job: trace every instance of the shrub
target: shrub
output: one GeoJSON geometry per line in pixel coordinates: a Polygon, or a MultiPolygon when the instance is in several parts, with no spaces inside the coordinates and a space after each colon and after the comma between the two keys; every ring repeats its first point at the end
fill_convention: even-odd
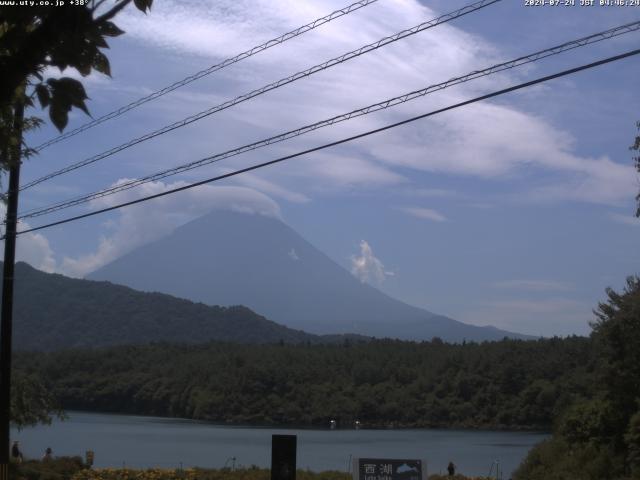
{"type": "Polygon", "coordinates": [[[87,468],[80,457],[60,457],[44,462],[33,460],[29,460],[19,464],[11,464],[11,470],[12,473],[11,478],[17,480],[68,480],[75,474],[87,468]]]}

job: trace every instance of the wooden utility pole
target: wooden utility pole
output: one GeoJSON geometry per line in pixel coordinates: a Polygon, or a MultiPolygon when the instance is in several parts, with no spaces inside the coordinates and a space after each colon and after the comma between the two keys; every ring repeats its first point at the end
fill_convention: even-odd
{"type": "Polygon", "coordinates": [[[21,158],[24,105],[20,100],[15,106],[13,127],[17,143],[13,148],[7,149],[8,158],[4,159],[9,165],[9,183],[7,197],[7,204],[3,274],[2,299],[0,327],[0,480],[9,480],[9,475],[8,471],[10,458],[10,418],[12,337],[13,294],[16,237],[19,183],[21,158]]]}

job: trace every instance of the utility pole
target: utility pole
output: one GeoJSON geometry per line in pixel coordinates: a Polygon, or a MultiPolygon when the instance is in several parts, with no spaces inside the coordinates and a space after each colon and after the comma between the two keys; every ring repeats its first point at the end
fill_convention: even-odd
{"type": "Polygon", "coordinates": [[[13,148],[7,149],[8,158],[3,159],[9,164],[9,183],[7,197],[7,204],[5,241],[0,329],[0,480],[9,480],[10,418],[12,334],[13,293],[17,218],[19,186],[24,110],[24,103],[20,100],[15,104],[13,129],[16,135],[16,144],[13,148]]]}

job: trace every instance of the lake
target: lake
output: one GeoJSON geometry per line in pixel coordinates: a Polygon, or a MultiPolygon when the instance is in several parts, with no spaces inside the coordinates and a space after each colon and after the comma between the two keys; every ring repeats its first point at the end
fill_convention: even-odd
{"type": "Polygon", "coordinates": [[[95,467],[156,467],[171,468],[196,466],[217,468],[234,465],[270,467],[271,434],[294,434],[298,436],[298,467],[315,471],[330,470],[349,471],[350,457],[413,458],[426,460],[429,474],[444,472],[450,459],[456,464],[460,473],[471,475],[487,475],[498,461],[506,479],[535,444],[549,436],[543,433],[426,429],[380,430],[331,430],[247,427],[237,427],[180,419],[76,412],[68,412],[69,418],[62,422],[56,421],[50,426],[41,426],[12,431],[12,440],[18,440],[26,457],[40,458],[46,448],[51,447],[55,455],[83,455],[86,450],[95,451],[95,467]]]}

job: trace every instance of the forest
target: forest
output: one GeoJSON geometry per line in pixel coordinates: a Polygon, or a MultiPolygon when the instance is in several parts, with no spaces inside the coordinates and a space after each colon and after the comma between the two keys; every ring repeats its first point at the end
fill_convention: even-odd
{"type": "Polygon", "coordinates": [[[66,409],[181,417],[236,424],[277,424],[326,426],[334,418],[342,428],[351,428],[357,419],[365,427],[466,427],[550,429],[554,416],[579,399],[588,398],[594,375],[590,339],[577,337],[531,341],[510,340],[488,343],[447,344],[437,339],[421,343],[381,340],[359,343],[348,340],[339,345],[298,344],[247,345],[216,343],[201,345],[161,344],[18,354],[15,361],[22,376],[41,378],[49,392],[66,409]]]}
{"type": "MultiPolygon", "coordinates": [[[[182,417],[234,424],[324,426],[336,419],[340,428],[353,428],[357,419],[364,428],[397,427],[449,427],[523,429],[543,429],[554,434],[531,451],[514,476],[514,480],[563,480],[640,479],[640,278],[630,277],[623,292],[607,291],[607,300],[598,306],[591,336],[475,343],[447,344],[438,339],[421,343],[386,340],[359,341],[345,338],[341,344],[277,343],[257,345],[222,343],[210,343],[197,345],[164,343],[44,352],[19,352],[15,359],[16,376],[25,386],[47,393],[42,405],[81,410],[182,417]]],[[[43,419],[26,417],[22,423],[32,423],[43,419]]]]}
{"type": "MultiPolygon", "coordinates": [[[[597,307],[591,337],[550,338],[531,341],[505,339],[498,342],[447,344],[438,339],[419,343],[388,340],[359,341],[346,338],[341,344],[277,343],[257,345],[224,343],[188,344],[163,343],[43,352],[18,352],[15,358],[16,377],[25,388],[47,393],[41,399],[50,411],[53,404],[66,409],[182,417],[234,424],[325,426],[335,419],[340,428],[353,428],[357,419],[363,428],[398,427],[449,427],[523,429],[542,429],[554,432],[551,438],[533,449],[513,477],[518,480],[561,480],[640,479],[640,278],[630,277],[623,292],[607,291],[608,299],[597,307]]],[[[20,421],[25,424],[44,420],[27,416],[20,421]]],[[[25,405],[23,411],[39,411],[32,406],[25,405]]]]}
{"type": "Polygon", "coordinates": [[[532,450],[521,466],[515,478],[519,480],[563,480],[640,479],[640,278],[630,277],[623,292],[619,293],[609,289],[607,301],[600,304],[595,312],[597,320],[592,324],[592,359],[597,367],[594,371],[588,397],[576,401],[556,417],[553,436],[532,450]]]}

